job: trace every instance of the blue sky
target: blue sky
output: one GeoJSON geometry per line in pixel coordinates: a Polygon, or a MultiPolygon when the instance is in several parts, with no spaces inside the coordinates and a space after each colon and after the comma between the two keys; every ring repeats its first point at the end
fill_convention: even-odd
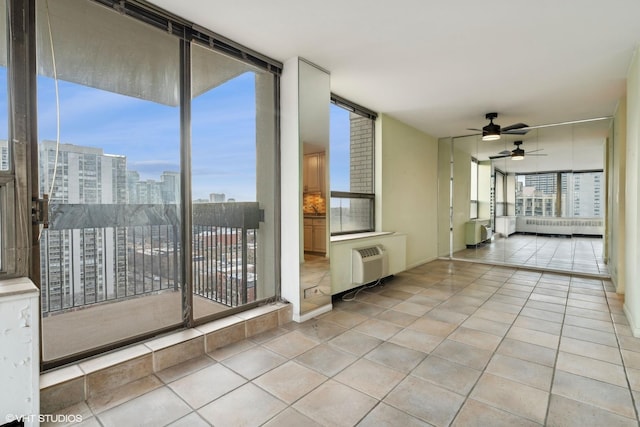
{"type": "MultiPolygon", "coordinates": [[[[60,108],[60,141],[64,143],[102,148],[106,154],[126,155],[128,169],[139,172],[141,179],[159,180],[162,171],[179,171],[179,110],[180,109],[59,80],[60,108]]],[[[194,99],[192,105],[192,168],[193,198],[208,198],[209,193],[225,193],[227,197],[242,201],[254,201],[256,197],[255,86],[254,73],[248,72],[194,99]]],[[[331,190],[348,190],[349,152],[349,112],[331,104],[331,139],[330,162],[331,190]]],[[[52,78],[38,77],[38,136],[40,140],[56,140],[56,117],[55,86],[52,78]]]]}

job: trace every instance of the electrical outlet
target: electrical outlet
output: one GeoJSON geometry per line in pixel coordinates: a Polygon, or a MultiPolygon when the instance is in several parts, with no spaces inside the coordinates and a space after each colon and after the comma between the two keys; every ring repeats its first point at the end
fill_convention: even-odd
{"type": "Polygon", "coordinates": [[[312,287],[305,289],[304,290],[304,299],[311,298],[320,294],[319,286],[314,286],[316,287],[312,287]]]}

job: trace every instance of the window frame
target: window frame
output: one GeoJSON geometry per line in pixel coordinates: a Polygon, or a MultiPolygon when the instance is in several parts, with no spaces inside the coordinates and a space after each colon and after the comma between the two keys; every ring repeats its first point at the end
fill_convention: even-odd
{"type": "Polygon", "coordinates": [[[370,204],[369,227],[364,229],[331,232],[330,235],[335,236],[353,234],[357,234],[375,231],[375,201],[376,197],[375,184],[375,178],[376,174],[375,165],[375,152],[376,140],[375,123],[378,116],[375,112],[337,95],[331,92],[330,103],[346,110],[351,113],[359,115],[372,121],[371,169],[372,177],[372,192],[335,191],[330,189],[330,200],[329,204],[331,207],[331,200],[335,199],[344,200],[350,199],[369,200],[370,204]]]}

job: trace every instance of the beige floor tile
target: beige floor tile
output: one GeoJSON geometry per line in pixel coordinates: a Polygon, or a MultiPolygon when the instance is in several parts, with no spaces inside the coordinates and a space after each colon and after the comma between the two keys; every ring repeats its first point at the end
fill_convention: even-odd
{"type": "MultiPolygon", "coordinates": [[[[613,347],[563,336],[561,339],[559,350],[561,351],[578,355],[588,355],[589,357],[603,361],[620,365],[622,364],[622,359],[620,355],[620,351],[617,347],[613,347]]],[[[640,353],[638,356],[638,367],[640,367],[640,353]]],[[[625,350],[621,350],[624,356],[625,350]]]]}
{"type": "Polygon", "coordinates": [[[309,427],[321,427],[321,424],[316,423],[314,420],[289,407],[277,415],[264,425],[264,427],[302,427],[300,426],[309,427]]]}
{"type": "MultiPolygon", "coordinates": [[[[609,333],[581,327],[569,325],[564,325],[562,335],[568,337],[614,347],[618,347],[618,341],[614,333],[609,333]]],[[[623,339],[621,339],[621,348],[622,346],[623,339]]]]}
{"type": "Polygon", "coordinates": [[[557,313],[564,314],[565,310],[565,306],[564,305],[545,302],[541,301],[529,300],[523,308],[530,308],[557,313]]]}
{"type": "Polygon", "coordinates": [[[165,383],[169,383],[196,371],[215,363],[217,362],[207,355],[202,355],[156,373],[155,375],[165,383]]]}
{"type": "Polygon", "coordinates": [[[491,310],[512,314],[518,314],[522,308],[521,306],[518,306],[495,301],[487,301],[481,308],[491,310]]]}
{"type": "Polygon", "coordinates": [[[487,367],[486,372],[546,391],[549,391],[552,384],[553,368],[524,360],[500,354],[495,354],[492,358],[487,367]]]}
{"type": "Polygon", "coordinates": [[[86,402],[89,407],[94,414],[98,414],[128,401],[132,400],[164,385],[157,377],[152,375],[140,379],[127,384],[118,388],[107,391],[89,398],[86,402]]]}
{"type": "Polygon", "coordinates": [[[445,426],[449,425],[464,402],[464,397],[445,389],[415,377],[407,376],[384,400],[384,402],[402,411],[436,426],[445,426]]]}
{"type": "Polygon", "coordinates": [[[466,328],[461,326],[448,336],[449,340],[457,341],[479,348],[492,351],[495,350],[500,343],[502,339],[501,337],[488,333],[466,328]]]}
{"type": "Polygon", "coordinates": [[[469,397],[538,423],[543,424],[545,419],[549,394],[548,392],[516,382],[492,374],[484,373],[469,397]]]}
{"type": "Polygon", "coordinates": [[[588,378],[561,371],[556,371],[554,378],[554,382],[551,393],[559,395],[607,410],[632,419],[636,416],[629,389],[588,378]]]}
{"type": "Polygon", "coordinates": [[[361,356],[367,353],[382,343],[383,340],[361,333],[351,330],[348,331],[336,337],[329,341],[329,344],[356,356],[361,356]]]}
{"type": "Polygon", "coordinates": [[[534,427],[541,425],[535,422],[501,410],[473,399],[468,399],[463,406],[451,425],[454,427],[512,427],[516,426],[521,427],[534,427]]]}
{"type": "Polygon", "coordinates": [[[170,388],[193,408],[197,409],[230,391],[246,383],[246,379],[237,374],[228,368],[220,364],[216,364],[177,380],[169,385],[170,388]]]}
{"type": "Polygon", "coordinates": [[[342,371],[334,377],[334,380],[344,384],[377,399],[381,400],[401,381],[405,378],[405,374],[398,371],[364,359],[360,359],[353,364],[342,371]]]}
{"type": "Polygon", "coordinates": [[[304,415],[325,426],[353,426],[360,420],[377,404],[377,400],[365,394],[332,380],[329,380],[295,403],[292,407],[304,415]]]}
{"type": "Polygon", "coordinates": [[[593,310],[574,307],[567,307],[566,312],[567,315],[575,316],[580,317],[604,321],[610,321],[611,317],[610,313],[606,312],[595,311],[593,310]]]}
{"type": "Polygon", "coordinates": [[[268,372],[253,381],[253,382],[286,403],[291,404],[327,380],[327,377],[313,370],[303,366],[293,361],[290,361],[268,372]]]}
{"type": "Polygon", "coordinates": [[[565,427],[604,426],[629,427],[638,425],[637,420],[621,416],[588,404],[580,402],[557,395],[553,394],[551,396],[547,421],[549,427],[561,426],[565,427]]]}
{"type": "Polygon", "coordinates": [[[281,401],[272,396],[252,383],[248,383],[201,408],[198,412],[204,419],[213,425],[228,426],[257,426],[264,423],[285,409],[286,405],[281,401]]]}
{"type": "Polygon", "coordinates": [[[467,366],[473,369],[480,370],[484,369],[490,358],[491,358],[492,352],[488,350],[484,350],[455,341],[449,340],[444,340],[431,354],[461,365],[467,366]]]}
{"type": "Polygon", "coordinates": [[[389,342],[385,342],[364,356],[368,360],[384,365],[396,370],[406,373],[410,372],[417,365],[426,357],[426,353],[418,351],[399,345],[389,342]]]}
{"type": "Polygon", "coordinates": [[[557,358],[556,369],[609,383],[623,387],[627,387],[627,381],[625,372],[622,366],[583,356],[560,351],[557,358]]]}
{"type": "Polygon", "coordinates": [[[288,330],[280,327],[274,328],[269,330],[250,337],[247,339],[250,341],[257,344],[261,344],[289,332],[288,330]]]}
{"type": "Polygon", "coordinates": [[[458,324],[454,324],[438,320],[428,317],[421,317],[407,327],[410,329],[441,337],[446,337],[454,331],[458,326],[458,324]]]}
{"type": "Polygon", "coordinates": [[[112,426],[117,427],[130,425],[149,426],[166,425],[183,417],[192,412],[191,408],[181,399],[168,388],[162,387],[136,398],[97,415],[97,417],[102,425],[106,427],[112,426]]]}
{"type": "Polygon", "coordinates": [[[422,317],[456,325],[459,325],[465,321],[469,316],[469,315],[445,309],[440,306],[438,306],[427,313],[422,317]]]}
{"type": "Polygon", "coordinates": [[[318,345],[317,341],[310,338],[301,333],[296,330],[280,336],[261,345],[271,350],[288,358],[293,358],[318,345]]]}
{"type": "Polygon", "coordinates": [[[509,313],[498,311],[488,309],[484,307],[481,307],[474,313],[472,317],[476,317],[501,323],[506,324],[510,326],[517,316],[517,313],[509,313]]]}
{"type": "Polygon", "coordinates": [[[416,316],[421,316],[428,312],[432,307],[425,306],[420,304],[414,303],[407,300],[400,303],[394,306],[392,310],[416,316]]]}
{"type": "Polygon", "coordinates": [[[526,303],[527,299],[523,298],[497,293],[491,297],[490,301],[503,303],[521,307],[526,303]]]}
{"type": "Polygon", "coordinates": [[[437,299],[429,297],[423,293],[426,289],[422,288],[420,293],[412,296],[405,301],[409,302],[422,305],[429,308],[432,308],[438,305],[441,301],[437,299]]]}
{"type": "Polygon", "coordinates": [[[565,315],[565,325],[571,325],[610,333],[614,333],[613,323],[610,319],[607,321],[598,320],[575,316],[569,315],[565,315]]]}
{"type": "MultiPolygon", "coordinates": [[[[387,309],[392,307],[403,301],[400,299],[392,298],[380,295],[379,293],[364,292],[358,296],[359,301],[368,303],[368,305],[372,305],[377,306],[376,311],[379,311],[379,308],[387,309]]],[[[375,313],[365,313],[371,315],[375,315],[375,313]]],[[[367,308],[363,306],[362,309],[367,308]]]]}
{"type": "MultiPolygon", "coordinates": [[[[94,414],[86,402],[82,402],[60,409],[49,415],[67,416],[66,420],[71,421],[68,423],[63,422],[65,421],[60,422],[58,417],[49,422],[45,421],[40,423],[40,427],[56,427],[77,426],[86,422],[86,425],[99,426],[99,422],[95,419],[94,414]],[[80,419],[84,422],[74,422],[80,419]]],[[[0,421],[4,424],[6,420],[5,418],[0,418],[0,421]]]]}
{"type": "Polygon", "coordinates": [[[287,361],[287,359],[280,355],[262,347],[258,346],[228,358],[220,362],[237,373],[250,380],[257,377],[287,361]]]}
{"type": "Polygon", "coordinates": [[[544,332],[549,333],[555,335],[560,335],[562,328],[562,324],[537,318],[532,318],[525,315],[520,315],[513,324],[513,326],[544,332]]]}
{"type": "Polygon", "coordinates": [[[626,367],[628,367],[636,369],[640,369],[640,353],[630,350],[622,349],[621,352],[626,367]]]}
{"type": "Polygon", "coordinates": [[[368,317],[357,313],[352,313],[348,311],[340,310],[332,310],[331,312],[327,313],[320,318],[337,324],[346,328],[351,328],[363,322],[368,319],[368,317]]]}
{"type": "Polygon", "coordinates": [[[640,338],[637,338],[633,336],[620,336],[619,338],[620,348],[623,349],[632,351],[640,353],[640,338]]]}
{"type": "Polygon", "coordinates": [[[539,293],[535,289],[534,292],[530,295],[529,300],[532,301],[536,301],[549,303],[556,304],[563,306],[568,302],[566,296],[561,297],[559,296],[548,295],[543,293],[539,293]]]}
{"type": "Polygon", "coordinates": [[[607,304],[597,303],[572,299],[567,300],[567,307],[574,307],[592,310],[603,312],[608,312],[609,310],[607,304]]]}
{"type": "Polygon", "coordinates": [[[640,391],[640,369],[636,369],[627,367],[626,371],[629,382],[629,383],[631,390],[636,391],[640,391]]]}
{"type": "Polygon", "coordinates": [[[211,425],[205,421],[197,412],[193,412],[188,415],[168,425],[167,427],[207,427],[211,425]]]}
{"type": "Polygon", "coordinates": [[[559,336],[557,335],[514,326],[510,330],[506,336],[508,338],[530,343],[553,349],[557,348],[559,344],[559,336]]]}
{"type": "Polygon", "coordinates": [[[436,356],[429,356],[414,369],[410,374],[428,381],[464,396],[470,392],[482,372],[441,358],[436,356]]]}
{"type": "Polygon", "coordinates": [[[401,327],[396,325],[389,322],[384,321],[375,319],[370,319],[356,326],[353,330],[384,340],[388,339],[403,329],[401,327]]]}
{"type": "Polygon", "coordinates": [[[381,305],[381,302],[373,303],[361,302],[359,301],[345,302],[339,305],[340,309],[349,311],[353,313],[357,313],[369,317],[375,316],[377,315],[386,309],[391,307],[396,304],[400,302],[400,300],[390,299],[392,298],[386,298],[392,300],[390,304],[381,305]]]}
{"type": "Polygon", "coordinates": [[[388,427],[398,426],[409,427],[429,427],[431,425],[391,406],[381,402],[358,424],[358,427],[379,427],[383,426],[388,427]]]}
{"type": "Polygon", "coordinates": [[[377,319],[389,322],[402,327],[405,327],[414,322],[419,318],[419,316],[400,311],[396,311],[397,306],[393,309],[384,311],[376,317],[377,319]]]}
{"type": "Polygon", "coordinates": [[[308,367],[326,376],[330,377],[336,374],[354,362],[357,358],[353,355],[339,350],[327,344],[321,344],[302,354],[294,359],[299,363],[308,367]]]}
{"type": "Polygon", "coordinates": [[[391,287],[388,287],[388,288],[380,292],[379,295],[403,301],[409,298],[414,295],[413,293],[404,291],[396,290],[391,287]]]}
{"type": "Polygon", "coordinates": [[[520,315],[525,316],[531,318],[543,320],[551,322],[562,323],[564,319],[564,314],[560,313],[537,309],[526,306],[521,312],[520,315]]]}
{"type": "Polygon", "coordinates": [[[404,329],[391,338],[389,341],[396,344],[416,350],[425,353],[429,353],[439,345],[445,338],[427,334],[422,332],[409,329],[404,329]]]}
{"type": "Polygon", "coordinates": [[[217,361],[220,361],[253,347],[257,344],[248,340],[244,340],[237,342],[217,349],[212,352],[208,353],[208,355],[217,361]]]}
{"type": "Polygon", "coordinates": [[[503,323],[479,317],[475,314],[467,319],[461,326],[466,328],[480,331],[501,337],[503,337],[507,332],[510,326],[509,324],[503,323]]]}
{"type": "Polygon", "coordinates": [[[347,329],[334,323],[322,320],[313,319],[303,323],[305,324],[297,331],[320,343],[331,339],[347,330],[347,329]]]}

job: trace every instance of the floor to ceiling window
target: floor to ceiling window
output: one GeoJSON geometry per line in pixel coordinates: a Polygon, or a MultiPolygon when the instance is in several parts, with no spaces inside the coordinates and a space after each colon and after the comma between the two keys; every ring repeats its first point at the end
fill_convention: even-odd
{"type": "MultiPolygon", "coordinates": [[[[162,19],[144,19],[153,26],[91,0],[37,1],[38,160],[40,196],[49,198],[49,225],[40,231],[40,278],[42,302],[43,360],[47,367],[182,326],[226,315],[274,297],[277,292],[276,261],[276,86],[278,69],[247,55],[236,55],[257,62],[255,66],[216,51],[201,32],[193,43],[183,32],[180,37],[157,27],[162,19]]],[[[114,9],[130,7],[129,2],[113,2],[114,9]]],[[[151,12],[133,8],[136,16],[151,12]]]]}

